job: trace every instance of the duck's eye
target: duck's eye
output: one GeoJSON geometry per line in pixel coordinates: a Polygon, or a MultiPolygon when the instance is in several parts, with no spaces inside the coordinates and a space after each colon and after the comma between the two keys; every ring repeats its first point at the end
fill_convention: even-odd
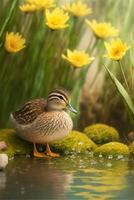
{"type": "Polygon", "coordinates": [[[62,96],[59,96],[60,99],[64,100],[62,96]]]}

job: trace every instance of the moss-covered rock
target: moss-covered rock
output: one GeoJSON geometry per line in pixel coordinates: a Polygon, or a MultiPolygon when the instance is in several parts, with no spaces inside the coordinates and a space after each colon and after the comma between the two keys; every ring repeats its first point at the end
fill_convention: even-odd
{"type": "Polygon", "coordinates": [[[129,150],[131,155],[134,155],[134,142],[132,142],[129,146],[129,150]]]}
{"type": "Polygon", "coordinates": [[[71,131],[65,138],[56,142],[52,144],[51,143],[52,148],[57,149],[57,150],[66,154],[75,153],[73,152],[80,153],[85,153],[87,151],[92,151],[97,147],[95,143],[84,134],[80,132],[76,131],[71,131]]]}
{"type": "Polygon", "coordinates": [[[103,144],[114,141],[119,141],[119,132],[118,134],[117,130],[110,126],[103,124],[97,124],[89,126],[84,129],[84,133],[92,140],[97,144],[103,144]]]}
{"type": "MultiPolygon", "coordinates": [[[[63,139],[51,144],[51,147],[59,152],[66,153],[76,152],[83,153],[87,151],[87,150],[90,151],[94,150],[96,148],[96,144],[92,141],[84,134],[80,132],[76,131],[72,131],[70,134],[63,139]]],[[[16,130],[10,129],[2,129],[4,130],[0,130],[0,141],[4,141],[6,143],[7,147],[7,148],[0,150],[0,153],[5,153],[9,156],[11,157],[15,155],[22,155],[31,154],[32,152],[32,143],[25,141],[18,137],[15,131],[16,130]]],[[[45,148],[44,149],[45,151],[45,148]]]]}
{"type": "Polygon", "coordinates": [[[0,150],[0,152],[5,153],[9,156],[11,157],[17,154],[23,155],[30,154],[31,154],[32,150],[32,144],[21,139],[17,136],[15,130],[11,129],[4,129],[0,130],[0,141],[4,141],[6,143],[7,147],[7,148],[0,150]]]}
{"type": "Polygon", "coordinates": [[[127,145],[117,142],[112,142],[105,144],[95,149],[94,154],[96,156],[102,157],[101,156],[107,157],[112,156],[114,158],[127,157],[129,154],[129,149],[127,145]]]}

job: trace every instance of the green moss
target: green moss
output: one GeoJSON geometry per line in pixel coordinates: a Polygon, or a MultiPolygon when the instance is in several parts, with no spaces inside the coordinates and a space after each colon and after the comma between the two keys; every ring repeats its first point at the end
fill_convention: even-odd
{"type": "Polygon", "coordinates": [[[99,156],[101,155],[105,157],[107,157],[111,156],[115,158],[117,158],[119,156],[127,157],[129,154],[129,149],[127,145],[117,142],[112,142],[105,144],[95,149],[94,154],[95,156],[99,156]]]}
{"type": "MultiPolygon", "coordinates": [[[[84,134],[80,132],[76,131],[72,131],[71,133],[62,140],[60,140],[52,144],[51,143],[52,148],[58,151],[59,152],[67,153],[76,152],[83,153],[87,151],[87,150],[90,151],[94,150],[96,147],[96,146],[93,141],[92,141],[84,134]]],[[[11,129],[2,129],[4,130],[0,130],[0,141],[5,141],[7,145],[7,147],[5,150],[1,150],[0,152],[2,152],[6,153],[11,157],[15,155],[22,155],[31,154],[32,150],[32,144],[28,142],[23,140],[17,136],[15,130],[11,129]]]]}
{"type": "Polygon", "coordinates": [[[56,149],[61,152],[69,154],[70,153],[76,152],[77,153],[85,153],[87,151],[92,151],[96,148],[96,144],[84,134],[80,132],[76,131],[71,131],[69,135],[67,136],[62,140],[56,142],[52,144],[52,146],[55,150],[56,149]]]}
{"type": "Polygon", "coordinates": [[[130,154],[133,155],[134,155],[134,142],[132,142],[129,147],[130,154]]]}
{"type": "Polygon", "coordinates": [[[15,130],[11,129],[3,129],[1,130],[0,131],[0,141],[5,141],[7,145],[7,148],[5,150],[1,150],[0,152],[4,152],[8,154],[7,155],[11,157],[12,156],[16,155],[17,154],[23,155],[30,154],[32,151],[32,144],[25,141],[19,138],[16,134],[15,130]]]}
{"type": "Polygon", "coordinates": [[[89,126],[84,129],[84,133],[92,140],[97,144],[103,144],[114,141],[119,141],[119,133],[114,128],[104,124],[97,124],[89,126]]]}

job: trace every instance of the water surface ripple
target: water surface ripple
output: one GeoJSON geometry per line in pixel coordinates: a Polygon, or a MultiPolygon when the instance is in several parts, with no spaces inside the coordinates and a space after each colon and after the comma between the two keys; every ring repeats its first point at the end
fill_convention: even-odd
{"type": "Polygon", "coordinates": [[[105,200],[109,199],[120,200],[134,200],[134,162],[125,160],[106,160],[102,159],[96,160],[88,156],[84,157],[80,156],[76,156],[71,156],[52,159],[35,159],[22,157],[16,158],[10,161],[8,166],[5,172],[0,172],[0,200],[17,200],[21,199],[26,200],[35,200],[33,199],[42,200],[74,200],[72,199],[81,200],[105,200]]]}

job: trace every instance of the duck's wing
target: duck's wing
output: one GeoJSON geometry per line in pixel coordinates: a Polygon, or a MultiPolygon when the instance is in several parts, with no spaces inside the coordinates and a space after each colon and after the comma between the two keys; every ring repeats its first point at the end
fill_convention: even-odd
{"type": "Polygon", "coordinates": [[[42,98],[41,99],[37,99],[26,102],[20,109],[15,112],[12,113],[13,118],[15,119],[17,123],[22,124],[28,124],[33,122],[38,116],[39,115],[45,111],[46,105],[46,100],[42,98]]]}

